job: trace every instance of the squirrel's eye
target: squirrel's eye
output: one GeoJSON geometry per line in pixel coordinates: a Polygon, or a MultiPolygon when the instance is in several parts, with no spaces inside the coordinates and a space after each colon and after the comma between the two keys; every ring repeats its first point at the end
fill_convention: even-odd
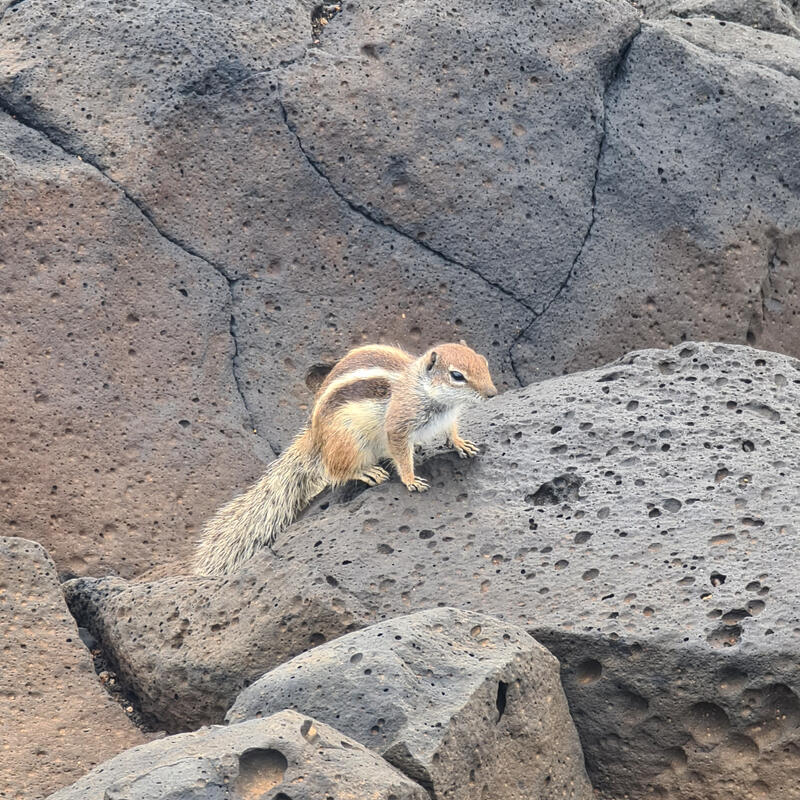
{"type": "Polygon", "coordinates": [[[450,370],[450,375],[453,380],[459,382],[463,382],[466,380],[463,374],[455,370],[450,370]]]}

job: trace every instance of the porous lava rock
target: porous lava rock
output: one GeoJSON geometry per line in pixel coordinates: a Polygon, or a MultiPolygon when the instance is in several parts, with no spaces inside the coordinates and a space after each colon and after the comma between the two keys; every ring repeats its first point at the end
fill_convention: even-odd
{"type": "Polygon", "coordinates": [[[0,795],[9,800],[38,800],[76,779],[100,762],[145,740],[119,705],[111,700],[96,676],[89,653],[80,640],[75,622],[69,613],[58,585],[55,565],[39,544],[22,538],[0,537],[0,637],[2,641],[0,676],[0,717],[3,727],[0,745],[0,795]]]}
{"type": "Polygon", "coordinates": [[[278,450],[286,445],[304,420],[311,397],[305,378],[315,366],[333,362],[355,345],[382,339],[422,352],[434,341],[454,341],[466,335],[494,361],[500,384],[516,385],[508,356],[509,346],[530,317],[526,307],[493,281],[366,215],[342,198],[312,164],[287,120],[281,97],[292,63],[308,60],[327,70],[337,63],[324,49],[311,47],[311,15],[317,3],[260,3],[207,0],[201,6],[145,0],[136,6],[111,6],[91,0],[65,5],[53,0],[28,0],[7,12],[0,25],[0,99],[7,109],[121,185],[166,236],[226,275],[232,295],[234,323],[217,329],[236,340],[235,371],[256,430],[278,450]]]}
{"type": "Polygon", "coordinates": [[[514,351],[518,374],[523,380],[591,367],[631,350],[695,339],[724,340],[800,355],[800,339],[794,320],[800,311],[794,266],[800,258],[800,163],[796,156],[796,143],[800,138],[800,84],[797,79],[800,43],[796,38],[704,17],[644,21],[606,91],[591,217],[585,240],[561,293],[524,333],[514,351]]]}
{"type": "Polygon", "coordinates": [[[239,691],[266,671],[309,648],[364,625],[367,618],[359,601],[329,583],[313,569],[298,564],[273,566],[267,550],[248,562],[242,570],[226,579],[175,576],[148,582],[129,582],[116,577],[75,579],[64,584],[65,597],[75,618],[94,635],[109,658],[122,685],[134,695],[145,718],[171,732],[191,729],[203,724],[220,722],[239,691]]]}
{"type": "Polygon", "coordinates": [[[341,589],[355,595],[378,618],[443,604],[492,615],[525,628],[561,660],[565,691],[581,738],[591,783],[611,796],[727,797],[792,794],[800,783],[797,737],[800,733],[800,616],[795,591],[800,551],[795,465],[800,457],[800,361],[742,346],[687,343],[672,349],[637,351],[603,368],[552,380],[504,394],[466,414],[462,434],[482,444],[479,457],[464,462],[451,452],[436,453],[417,469],[431,484],[431,492],[411,496],[397,480],[365,491],[348,503],[316,508],[276,543],[277,554],[288,563],[311,564],[341,589]]]}
{"type": "Polygon", "coordinates": [[[298,61],[287,68],[283,97],[288,119],[309,158],[340,195],[363,208],[365,213],[486,276],[525,303],[531,314],[549,304],[570,271],[590,214],[597,152],[602,137],[603,97],[620,58],[640,25],[634,10],[624,1],[571,3],[554,0],[538,3],[467,2],[455,7],[441,0],[421,4],[413,0],[379,4],[354,0],[326,27],[320,43],[331,58],[298,61]]]}
{"type": "Polygon", "coordinates": [[[641,0],[636,4],[646,16],[661,17],[672,15],[685,18],[705,16],[714,18],[723,23],[730,21],[751,27],[800,38],[800,2],[796,0],[760,0],[756,2],[749,0],[641,0]]]}
{"type": "Polygon", "coordinates": [[[130,750],[105,763],[71,786],[51,796],[50,800],[249,800],[320,800],[350,800],[355,797],[376,800],[430,800],[425,791],[357,742],[328,726],[291,711],[284,711],[268,718],[226,727],[219,726],[169,737],[130,750]]]}
{"type": "Polygon", "coordinates": [[[723,339],[800,354],[794,264],[800,259],[797,40],[789,35],[797,3],[690,0],[683,3],[547,0],[532,4],[348,1],[321,26],[319,4],[206,0],[199,4],[145,0],[135,6],[87,0],[0,2],[0,117],[12,133],[2,141],[2,166],[13,179],[2,222],[14,297],[1,319],[14,358],[5,358],[3,435],[11,444],[3,524],[23,526],[50,548],[63,573],[118,572],[127,578],[187,552],[203,518],[259,474],[265,462],[285,446],[307,415],[314,377],[354,345],[383,340],[419,353],[436,341],[465,339],[488,356],[501,388],[603,363],[633,348],[700,338],[723,339]],[[49,141],[21,156],[17,142],[49,141]],[[27,201],[16,185],[25,172],[27,201]]]}
{"type": "MultiPolygon", "coordinates": [[[[214,604],[229,610],[213,619],[201,597],[185,599],[191,587],[214,586],[200,579],[127,587],[125,613],[117,615],[114,602],[103,601],[98,616],[120,632],[106,639],[120,663],[136,660],[139,685],[159,687],[147,672],[174,655],[168,644],[181,629],[181,605],[193,608],[199,628],[192,645],[220,651],[232,641],[230,631],[216,639],[210,627],[257,609],[245,601],[263,585],[289,598],[297,585],[327,588],[363,608],[354,625],[442,605],[488,614],[525,628],[560,659],[565,689],[594,787],[614,797],[669,792],[684,800],[702,793],[713,800],[737,793],[792,792],[800,779],[796,741],[800,724],[800,683],[797,670],[800,613],[793,598],[798,558],[797,495],[792,468],[799,454],[800,361],[744,346],[686,343],[673,349],[637,351],[605,367],[506,393],[466,414],[463,434],[482,444],[479,458],[464,462],[448,451],[429,453],[417,471],[432,482],[431,492],[411,496],[397,480],[352,496],[322,498],[276,543],[277,561],[266,551],[219,589],[214,604]],[[285,564],[288,586],[264,573],[285,564]],[[313,567],[321,584],[297,577],[313,567]],[[167,625],[164,621],[177,602],[179,614],[167,625]]],[[[282,649],[270,667],[310,646],[311,615],[293,653],[282,649]]],[[[161,682],[173,691],[185,678],[163,669],[161,682]]],[[[213,683],[201,671],[185,674],[206,692],[213,683]]],[[[165,690],[158,702],[175,705],[165,690]]],[[[229,670],[242,672],[232,656],[229,670]]]]}
{"type": "Polygon", "coordinates": [[[347,635],[298,656],[270,671],[240,694],[225,718],[232,724],[290,708],[330,724],[375,751],[442,800],[493,798],[497,800],[592,798],[578,738],[562,691],[558,661],[521,628],[478,614],[443,607],[385,621],[347,635]]]}
{"type": "Polygon", "coordinates": [[[160,561],[188,556],[202,520],[214,511],[215,495],[229,493],[232,481],[245,484],[258,475],[271,452],[257,445],[232,373],[234,346],[230,337],[231,299],[225,278],[166,239],[121,189],[88,164],[64,153],[43,135],[0,113],[0,267],[3,301],[0,305],[0,437],[4,441],[0,456],[0,523],[5,533],[24,532],[48,548],[62,575],[115,572],[129,577],[160,561]]]}

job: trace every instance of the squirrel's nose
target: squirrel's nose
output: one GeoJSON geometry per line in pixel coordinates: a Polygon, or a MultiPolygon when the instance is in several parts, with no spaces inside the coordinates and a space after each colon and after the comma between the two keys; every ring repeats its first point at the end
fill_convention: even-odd
{"type": "Polygon", "coordinates": [[[495,387],[491,387],[491,388],[487,390],[485,394],[487,398],[492,398],[496,396],[497,396],[497,391],[495,387]]]}

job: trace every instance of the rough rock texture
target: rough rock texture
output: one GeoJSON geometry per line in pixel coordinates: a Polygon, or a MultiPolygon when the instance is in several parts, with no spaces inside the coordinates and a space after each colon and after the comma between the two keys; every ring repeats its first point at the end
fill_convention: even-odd
{"type": "Polygon", "coordinates": [[[326,28],[322,42],[335,67],[318,59],[299,61],[287,70],[283,100],[289,121],[310,159],[341,195],[364,207],[366,213],[487,276],[533,308],[545,308],[568,275],[584,235],[591,206],[596,157],[602,134],[603,96],[621,55],[638,27],[637,17],[624,2],[466,3],[455,9],[447,2],[374,4],[357,0],[326,28]],[[402,111],[413,105],[413,116],[402,111]]]}
{"type": "Polygon", "coordinates": [[[1,321],[12,381],[5,384],[2,436],[11,442],[2,524],[24,525],[51,548],[61,571],[140,573],[157,562],[184,556],[201,520],[259,473],[263,462],[287,443],[306,414],[315,371],[363,341],[397,342],[413,350],[461,336],[489,356],[501,387],[606,362],[633,348],[703,337],[749,343],[800,355],[794,275],[800,239],[798,46],[796,0],[581,1],[426,3],[409,0],[350,1],[311,37],[318,4],[212,0],[124,5],[91,0],[0,2],[0,115],[9,134],[0,144],[3,168],[17,185],[25,173],[27,200],[13,187],[1,223],[15,300],[1,321]],[[54,147],[15,148],[20,125],[39,131],[54,147]]]}
{"type": "Polygon", "coordinates": [[[240,690],[266,671],[305,650],[364,625],[366,617],[360,603],[311,569],[298,565],[272,566],[266,550],[230,579],[214,579],[185,576],[131,584],[119,578],[77,579],[64,584],[66,600],[79,623],[90,630],[106,651],[121,683],[136,696],[142,714],[172,732],[220,721],[240,690]]]}
{"type": "Polygon", "coordinates": [[[396,341],[422,351],[433,341],[458,339],[465,334],[491,357],[507,383],[515,383],[508,358],[509,346],[530,315],[523,305],[490,281],[354,209],[316,172],[286,120],[281,94],[292,61],[307,60],[324,72],[337,62],[310,45],[312,3],[298,3],[290,10],[275,1],[255,12],[249,3],[207,0],[202,9],[150,0],[134,6],[110,6],[90,0],[65,5],[55,0],[26,0],[3,19],[0,96],[19,116],[101,169],[126,190],[166,234],[217,267],[228,279],[234,303],[237,377],[257,429],[277,448],[287,443],[303,419],[310,396],[305,380],[312,365],[333,361],[354,345],[377,340],[396,341]],[[54,43],[52,50],[33,47],[44,38],[54,43]],[[262,29],[250,32],[250,19],[255,13],[262,29]],[[70,48],[56,46],[68,37],[70,48]],[[84,24],[89,13],[96,24],[84,24]]]}
{"type": "Polygon", "coordinates": [[[95,674],[89,653],[80,640],[74,620],[70,617],[57,582],[55,565],[39,544],[22,538],[0,537],[0,719],[3,725],[0,740],[0,796],[6,800],[36,800],[71,782],[101,761],[146,740],[126,716],[122,708],[109,698],[95,674]]]}
{"type": "Polygon", "coordinates": [[[491,614],[523,626],[561,659],[565,687],[594,786],[614,797],[667,793],[673,798],[722,798],[791,795],[800,783],[800,671],[800,616],[795,593],[800,550],[795,464],[800,456],[800,361],[746,347],[688,344],[669,350],[636,352],[603,369],[552,380],[503,396],[472,412],[463,425],[465,435],[484,445],[476,461],[463,462],[449,452],[432,457],[419,470],[433,485],[425,496],[410,496],[397,480],[364,492],[351,502],[311,513],[275,545],[280,557],[290,563],[312,564],[340,588],[356,595],[375,615],[394,616],[442,604],[491,614]]]}
{"type": "Polygon", "coordinates": [[[70,787],[54,794],[49,800],[229,800],[322,800],[351,800],[356,797],[377,800],[430,800],[424,789],[408,779],[377,756],[337,730],[291,711],[284,711],[262,720],[254,720],[230,727],[214,727],[170,737],[132,749],[107,762],[70,787]]]}
{"type": "Polygon", "coordinates": [[[593,794],[584,770],[582,752],[561,686],[558,661],[521,629],[487,616],[450,609],[429,610],[379,623],[315,648],[270,671],[240,694],[225,718],[234,723],[290,708],[328,723],[375,751],[441,800],[454,799],[528,800],[532,798],[590,798],[593,794]]]}
{"type": "Polygon", "coordinates": [[[647,16],[662,17],[673,15],[680,17],[710,16],[724,22],[729,21],[800,38],[800,2],[795,0],[720,0],[644,0],[636,3],[647,16]]]}
{"type": "Polygon", "coordinates": [[[591,228],[566,288],[543,316],[536,319],[515,348],[518,372],[526,378],[590,367],[624,351],[693,339],[723,339],[791,353],[800,353],[795,317],[800,309],[794,267],[800,257],[800,163],[795,154],[800,135],[800,84],[797,79],[800,43],[792,38],[706,18],[644,23],[605,96],[604,138],[600,149],[591,228]]]}
{"type": "MultiPolygon", "coordinates": [[[[800,43],[796,43],[770,33],[760,33],[739,25],[726,25],[726,36],[722,38],[718,36],[719,22],[709,19],[695,19],[689,20],[668,19],[661,23],[661,30],[678,34],[692,44],[719,55],[740,59],[745,59],[752,64],[761,66],[795,79],[800,79],[800,43]]],[[[785,287],[778,286],[779,292],[783,296],[785,287]]],[[[771,311],[781,310],[775,308],[773,299],[771,311]]],[[[767,285],[763,290],[774,288],[767,285]]],[[[790,296],[793,292],[789,291],[785,295],[790,296]]],[[[788,209],[794,208],[790,203],[788,209]]],[[[780,265],[772,265],[773,269],[780,265]]]]}
{"type": "Polygon", "coordinates": [[[246,483],[262,470],[260,459],[269,452],[250,445],[247,415],[231,373],[232,344],[228,332],[232,304],[225,279],[210,266],[167,241],[119,188],[85,163],[68,156],[42,136],[0,113],[0,262],[3,298],[0,308],[0,494],[2,530],[25,533],[48,547],[62,574],[116,571],[129,576],[160,560],[188,554],[203,519],[214,509],[214,493],[230,492],[231,481],[246,483]]]}
{"type": "MultiPolygon", "coordinates": [[[[797,672],[800,613],[794,598],[798,557],[796,482],[792,468],[799,456],[800,361],[742,346],[685,344],[670,350],[636,352],[602,369],[556,379],[503,395],[469,414],[463,433],[484,445],[475,461],[462,461],[446,451],[430,457],[419,470],[433,485],[424,496],[409,495],[397,480],[363,492],[351,500],[324,498],[277,543],[277,561],[265,551],[226,587],[213,588],[214,606],[227,609],[216,621],[201,599],[215,584],[199,579],[136,585],[97,603],[97,619],[114,633],[105,640],[143,688],[192,697],[191,681],[207,692],[214,684],[199,670],[148,676],[160,659],[186,658],[170,648],[191,608],[192,652],[210,651],[207,663],[220,656],[211,627],[235,616],[260,613],[249,598],[263,585],[282,592],[319,586],[298,576],[312,564],[335,596],[362,603],[366,612],[353,623],[444,605],[486,613],[523,626],[561,659],[565,688],[594,786],[614,797],[668,792],[681,800],[792,793],[800,780],[800,679],[797,672]],[[288,585],[263,574],[285,563],[288,585]],[[163,622],[178,603],[174,620],[163,622]]],[[[312,626],[272,661],[272,666],[309,646],[312,626]]],[[[229,670],[238,670],[244,647],[231,653],[229,670]]],[[[239,639],[264,646],[273,634],[239,639]]],[[[224,685],[243,685],[240,671],[224,685]]]]}

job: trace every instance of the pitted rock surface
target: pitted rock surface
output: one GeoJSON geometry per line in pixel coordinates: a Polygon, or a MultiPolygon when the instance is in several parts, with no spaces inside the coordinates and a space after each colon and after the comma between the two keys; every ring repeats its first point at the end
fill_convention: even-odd
{"type": "Polygon", "coordinates": [[[49,0],[26,0],[2,19],[0,98],[31,125],[46,130],[55,141],[102,169],[145,209],[164,234],[212,264],[229,279],[233,305],[237,378],[258,432],[278,449],[287,444],[305,418],[311,397],[305,378],[315,365],[332,363],[355,345],[382,340],[422,352],[433,342],[469,338],[494,362],[500,385],[517,385],[507,353],[515,337],[531,316],[525,305],[484,277],[352,208],[315,169],[287,121],[281,97],[291,63],[302,60],[317,62],[327,71],[335,62],[325,50],[310,46],[312,3],[271,3],[254,10],[249,3],[208,0],[202,8],[149,0],[134,7],[114,7],[91,0],[65,5],[49,0]],[[54,44],[43,52],[36,46],[45,40],[54,44]],[[83,24],[88,14],[96,23],[83,24]]]}
{"type": "Polygon", "coordinates": [[[760,0],[756,3],[749,0],[637,0],[637,6],[646,16],[659,17],[666,17],[670,15],[686,18],[705,16],[714,18],[722,22],[733,22],[755,28],[800,38],[800,2],[796,0],[760,0]]]}
{"type": "Polygon", "coordinates": [[[354,0],[326,28],[320,42],[331,58],[298,61],[287,69],[283,99],[289,121],[308,155],[340,194],[364,207],[367,213],[430,247],[482,273],[533,308],[543,309],[559,291],[579,250],[590,213],[597,152],[602,136],[603,96],[622,54],[639,27],[637,16],[626,2],[463,3],[456,9],[441,0],[421,4],[413,0],[379,4],[354,0]]]}
{"type": "Polygon", "coordinates": [[[660,30],[667,31],[683,38],[693,45],[720,56],[744,60],[754,69],[761,67],[791,78],[800,79],[800,42],[793,41],[769,32],[762,33],[741,25],[725,23],[725,37],[719,37],[720,24],[718,20],[703,18],[666,19],[658,25],[660,30]]]}
{"type": "Polygon", "coordinates": [[[92,167],[62,152],[45,137],[0,113],[0,229],[3,302],[0,306],[0,435],[4,443],[0,455],[0,523],[5,532],[24,532],[48,548],[62,574],[79,575],[115,570],[128,577],[158,562],[188,556],[202,521],[214,510],[216,499],[229,493],[231,479],[245,484],[258,475],[271,451],[257,445],[232,373],[234,350],[229,334],[231,301],[226,280],[210,266],[167,241],[124,194],[92,167]]]}
{"type": "Polygon", "coordinates": [[[375,616],[394,616],[442,604],[494,615],[528,630],[561,659],[566,690],[594,787],[615,796],[668,793],[671,798],[757,796],[766,784],[771,794],[795,792],[800,776],[796,739],[800,730],[800,618],[795,591],[800,544],[795,466],[799,457],[800,361],[742,346],[685,344],[673,349],[636,352],[602,369],[548,381],[500,397],[470,413],[462,426],[465,435],[483,445],[476,460],[463,462],[452,453],[437,454],[417,469],[433,486],[424,496],[409,495],[397,480],[363,492],[349,504],[318,507],[276,544],[278,555],[289,563],[313,564],[331,582],[358,597],[375,616]]]}
{"type": "Polygon", "coordinates": [[[375,751],[442,800],[455,799],[527,800],[531,798],[590,798],[593,794],[584,770],[582,751],[562,692],[558,661],[522,629],[486,616],[449,608],[425,611],[379,623],[317,647],[273,669],[241,693],[225,718],[232,723],[268,715],[287,707],[330,724],[375,751]]]}
{"type": "Polygon", "coordinates": [[[117,704],[110,699],[95,674],[89,653],[80,640],[75,622],[69,614],[58,584],[55,565],[39,544],[22,538],[0,537],[0,637],[2,641],[0,672],[0,719],[3,725],[0,740],[0,797],[9,800],[38,800],[76,779],[100,762],[146,740],[117,704]]]}
{"type": "Polygon", "coordinates": [[[365,625],[368,618],[359,601],[329,583],[313,569],[293,564],[272,566],[267,551],[248,562],[242,570],[226,579],[179,576],[148,582],[128,582],[117,577],[76,579],[63,584],[68,605],[79,623],[91,631],[107,654],[122,685],[136,697],[144,717],[170,732],[192,729],[198,725],[219,722],[239,692],[264,672],[309,648],[365,625]]]}
{"type": "Polygon", "coordinates": [[[130,750],[107,762],[73,785],[51,796],[50,800],[252,800],[351,800],[356,797],[377,800],[430,800],[425,791],[357,742],[329,726],[292,711],[284,711],[268,718],[226,727],[215,727],[169,737],[130,750]]]}
{"type": "Polygon", "coordinates": [[[2,225],[13,301],[5,306],[1,329],[12,347],[5,364],[3,433],[10,444],[3,525],[23,527],[50,548],[62,573],[139,575],[154,564],[186,556],[202,520],[257,476],[306,419],[314,376],[356,344],[383,340],[419,353],[436,341],[466,339],[488,356],[501,388],[603,363],[633,348],[705,337],[745,342],[800,355],[795,284],[799,230],[797,39],[788,37],[797,2],[553,0],[526,6],[498,2],[351,2],[312,33],[318,4],[205,0],[200,5],[146,0],[134,6],[88,0],[0,2],[0,105],[5,201],[2,225]]]}
{"type": "Polygon", "coordinates": [[[795,265],[800,258],[800,165],[794,154],[800,133],[800,84],[797,79],[800,40],[710,18],[643,22],[605,96],[604,136],[599,156],[591,227],[564,290],[524,334],[514,352],[518,373],[525,379],[591,367],[630,350],[697,338],[745,343],[795,355],[800,354],[795,318],[799,310],[795,265]]]}

